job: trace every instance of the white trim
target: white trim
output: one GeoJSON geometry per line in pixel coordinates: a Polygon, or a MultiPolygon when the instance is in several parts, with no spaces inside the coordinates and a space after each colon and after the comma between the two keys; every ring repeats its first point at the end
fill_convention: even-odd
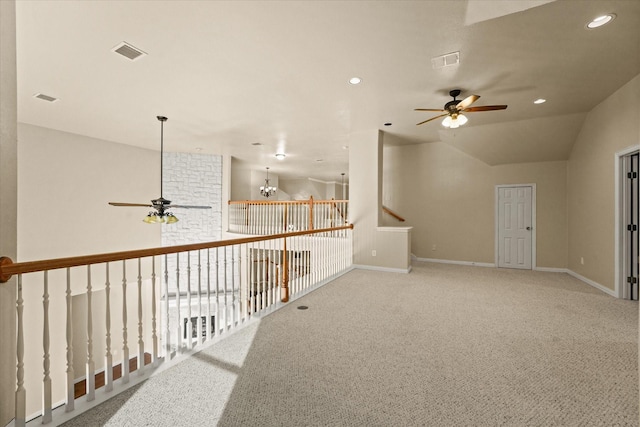
{"type": "Polygon", "coordinates": [[[614,276],[615,296],[618,298],[623,298],[624,265],[623,254],[625,253],[624,244],[625,242],[623,226],[624,218],[624,211],[623,207],[624,199],[622,193],[625,187],[624,182],[624,158],[629,155],[634,153],[640,151],[640,145],[634,145],[626,148],[615,153],[614,160],[614,166],[615,188],[614,192],[615,202],[614,249],[614,276]]]}
{"type": "Polygon", "coordinates": [[[352,267],[355,269],[369,270],[376,271],[407,274],[410,273],[412,269],[411,265],[407,269],[395,268],[384,267],[365,265],[360,265],[354,264],[352,267]]]}
{"type": "Polygon", "coordinates": [[[413,228],[412,226],[406,227],[402,227],[382,226],[378,226],[375,230],[382,232],[402,232],[406,233],[410,232],[413,228]]]}
{"type": "Polygon", "coordinates": [[[531,214],[532,229],[531,244],[531,269],[534,270],[537,268],[537,238],[536,197],[537,190],[536,187],[536,183],[531,183],[527,184],[504,184],[496,185],[494,191],[495,195],[494,214],[494,264],[497,268],[499,265],[499,251],[498,247],[499,243],[498,233],[499,227],[499,188],[528,187],[532,187],[531,214]]]}
{"type": "Polygon", "coordinates": [[[571,270],[567,269],[566,272],[570,275],[582,281],[587,284],[592,286],[601,291],[615,298],[617,298],[616,291],[602,285],[577,273],[571,270]]]}
{"type": "Polygon", "coordinates": [[[532,270],[544,272],[561,273],[568,273],[568,270],[565,268],[545,267],[536,267],[536,268],[532,270]]]}
{"type": "Polygon", "coordinates": [[[428,262],[448,264],[484,267],[495,268],[495,264],[469,261],[448,260],[440,259],[421,258],[413,256],[414,260],[420,262],[428,262]]]}

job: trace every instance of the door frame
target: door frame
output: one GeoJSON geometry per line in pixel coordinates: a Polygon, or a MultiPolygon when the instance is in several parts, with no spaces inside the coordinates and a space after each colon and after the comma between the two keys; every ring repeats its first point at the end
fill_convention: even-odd
{"type": "Polygon", "coordinates": [[[625,195],[625,174],[626,170],[624,162],[627,157],[639,151],[640,147],[636,144],[619,151],[615,153],[615,206],[615,232],[614,255],[615,259],[614,286],[614,295],[618,298],[623,298],[624,280],[626,276],[624,271],[625,267],[624,256],[626,252],[625,245],[625,213],[624,209],[625,195]]]}
{"type": "Polygon", "coordinates": [[[536,249],[537,245],[536,240],[537,229],[536,224],[536,183],[529,183],[527,184],[505,184],[495,185],[494,194],[495,192],[494,228],[494,259],[495,267],[499,268],[499,188],[532,187],[531,214],[532,229],[531,242],[531,270],[537,270],[536,255],[536,249]]]}

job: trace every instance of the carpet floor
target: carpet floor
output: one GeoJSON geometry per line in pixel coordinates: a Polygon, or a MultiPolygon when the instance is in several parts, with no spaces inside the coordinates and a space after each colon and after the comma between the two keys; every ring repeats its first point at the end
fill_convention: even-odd
{"type": "Polygon", "coordinates": [[[354,270],[139,385],[64,424],[68,426],[530,426],[638,426],[638,303],[613,298],[566,274],[424,263],[416,263],[410,275],[354,270]]]}

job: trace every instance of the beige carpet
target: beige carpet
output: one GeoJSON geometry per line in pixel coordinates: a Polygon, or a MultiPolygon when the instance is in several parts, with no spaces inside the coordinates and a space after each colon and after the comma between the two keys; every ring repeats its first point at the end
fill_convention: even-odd
{"type": "Polygon", "coordinates": [[[628,426],[638,426],[638,303],[615,299],[565,274],[417,263],[410,275],[355,270],[152,379],[69,422],[68,426],[112,425],[197,426],[628,426]]]}

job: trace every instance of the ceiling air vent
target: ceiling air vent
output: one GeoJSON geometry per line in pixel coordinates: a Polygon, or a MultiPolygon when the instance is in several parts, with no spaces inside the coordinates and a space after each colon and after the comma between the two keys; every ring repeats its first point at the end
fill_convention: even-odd
{"type": "Polygon", "coordinates": [[[146,53],[139,49],[131,45],[126,42],[122,42],[113,48],[112,51],[121,55],[133,61],[141,57],[146,55],[146,53]]]}
{"type": "Polygon", "coordinates": [[[49,102],[55,102],[59,99],[57,98],[40,93],[37,93],[33,95],[35,98],[43,100],[49,102]]]}
{"type": "Polygon", "coordinates": [[[433,69],[438,69],[459,64],[460,60],[460,51],[454,52],[435,57],[432,58],[432,65],[433,69]]]}

